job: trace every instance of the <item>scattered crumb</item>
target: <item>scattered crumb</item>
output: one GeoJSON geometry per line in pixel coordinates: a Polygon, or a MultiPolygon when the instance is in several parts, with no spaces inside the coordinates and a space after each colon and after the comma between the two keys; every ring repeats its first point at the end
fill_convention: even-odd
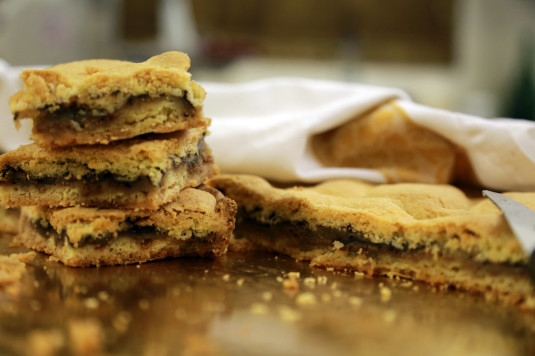
{"type": "Polygon", "coordinates": [[[150,302],[146,299],[140,299],[138,303],[139,308],[143,310],[148,310],[150,306],[150,302]]]}
{"type": "Polygon", "coordinates": [[[229,274],[225,274],[224,276],[223,274],[223,278],[222,276],[223,281],[228,281],[230,280],[230,276],[229,274]]]}
{"type": "Polygon", "coordinates": [[[60,261],[58,257],[54,256],[49,256],[48,259],[49,262],[58,263],[60,261]]]}
{"type": "Polygon", "coordinates": [[[277,282],[282,283],[284,279],[282,278],[284,277],[278,276],[277,275],[276,280],[277,282]]]}
{"type": "Polygon", "coordinates": [[[411,281],[406,281],[401,283],[400,282],[400,286],[406,288],[408,288],[412,286],[413,284],[413,282],[411,281]]]}
{"type": "Polygon", "coordinates": [[[118,313],[116,317],[113,319],[112,324],[113,326],[119,333],[124,334],[128,329],[130,323],[132,319],[132,315],[129,312],[123,311],[119,313],[118,313]]]}
{"type": "Polygon", "coordinates": [[[362,298],[354,296],[352,296],[348,298],[349,305],[350,304],[354,307],[359,307],[361,306],[363,302],[362,298]]]}
{"type": "Polygon", "coordinates": [[[137,264],[136,267],[136,268],[140,269],[141,268],[141,264],[137,264]]]}
{"type": "Polygon", "coordinates": [[[361,279],[359,278],[364,278],[365,276],[366,275],[362,272],[356,271],[354,273],[355,277],[361,279]]]}
{"type": "Polygon", "coordinates": [[[84,299],[83,303],[86,308],[89,309],[96,309],[99,307],[99,303],[100,304],[98,299],[93,297],[89,297],[89,298],[84,299]]]}
{"type": "Polygon", "coordinates": [[[65,338],[61,330],[57,329],[52,329],[50,330],[35,330],[29,333],[27,337],[27,354],[34,356],[52,356],[57,354],[59,350],[65,346],[65,338]]]}
{"type": "Polygon", "coordinates": [[[281,306],[279,309],[279,317],[285,322],[295,322],[301,319],[302,316],[300,312],[293,309],[287,306],[281,306]]]}
{"type": "Polygon", "coordinates": [[[394,310],[387,310],[383,315],[383,319],[388,323],[392,323],[397,317],[397,312],[394,310]]]}
{"type": "Polygon", "coordinates": [[[314,288],[316,285],[316,279],[312,277],[308,277],[303,280],[304,284],[310,288],[314,288]]]}
{"type": "Polygon", "coordinates": [[[321,295],[321,298],[322,302],[326,303],[331,301],[332,298],[330,294],[326,293],[325,293],[321,295]]]}
{"type": "Polygon", "coordinates": [[[419,289],[418,285],[414,285],[413,289],[414,291],[418,291],[419,289]]]}
{"type": "Polygon", "coordinates": [[[392,294],[391,290],[387,287],[383,286],[380,287],[380,291],[381,301],[383,302],[387,302],[391,299],[392,295],[392,294]]]}
{"type": "Polygon", "coordinates": [[[298,290],[299,288],[299,284],[295,275],[290,273],[288,278],[282,281],[282,282],[284,289],[289,290],[298,290]]]}
{"type": "Polygon", "coordinates": [[[25,266],[35,258],[36,254],[35,252],[29,252],[27,253],[16,253],[9,256],[0,256],[0,290],[14,297],[19,295],[21,285],[20,285],[22,277],[26,270],[25,266]]]}
{"type": "Polygon", "coordinates": [[[331,285],[331,287],[329,287],[333,290],[336,290],[338,288],[338,284],[335,282],[334,281],[331,285]]]}
{"type": "Polygon", "coordinates": [[[108,292],[104,291],[100,291],[98,294],[98,299],[102,301],[108,302],[111,301],[111,297],[108,292]]]}
{"type": "Polygon", "coordinates": [[[326,271],[331,272],[335,271],[334,270],[334,268],[332,267],[328,267],[327,266],[326,271]]]}
{"type": "Polygon", "coordinates": [[[236,283],[240,288],[242,286],[244,282],[244,278],[241,278],[237,280],[236,283]]]}
{"type": "Polygon", "coordinates": [[[342,242],[338,241],[334,241],[333,244],[333,248],[334,250],[338,250],[344,247],[344,244],[342,242]]]}
{"type": "Polygon", "coordinates": [[[267,302],[271,301],[272,297],[272,293],[268,291],[267,291],[262,294],[262,299],[267,302]]]}
{"type": "Polygon", "coordinates": [[[101,324],[95,319],[84,319],[82,320],[71,320],[69,326],[69,331],[70,347],[75,355],[94,355],[99,353],[102,349],[104,338],[104,333],[101,324]]]}
{"type": "Polygon", "coordinates": [[[326,276],[318,276],[317,279],[317,284],[320,285],[326,285],[328,280],[326,276]]]}
{"type": "Polygon", "coordinates": [[[317,304],[317,299],[315,295],[313,293],[309,292],[305,292],[298,295],[297,294],[296,300],[297,304],[302,305],[313,305],[317,304]]]}
{"type": "Polygon", "coordinates": [[[296,279],[300,278],[300,272],[289,272],[288,275],[289,278],[296,278],[296,279]]]}
{"type": "Polygon", "coordinates": [[[250,308],[250,312],[255,315],[265,315],[269,313],[269,309],[267,305],[262,303],[253,303],[250,308]]]}

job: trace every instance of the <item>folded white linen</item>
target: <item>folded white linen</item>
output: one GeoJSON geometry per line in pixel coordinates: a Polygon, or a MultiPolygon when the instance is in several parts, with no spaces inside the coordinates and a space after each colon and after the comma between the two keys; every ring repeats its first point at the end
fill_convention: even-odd
{"type": "Polygon", "coordinates": [[[274,78],[239,84],[200,83],[206,88],[205,114],[213,119],[210,135],[207,140],[214,152],[216,160],[222,170],[228,172],[260,175],[270,179],[287,182],[316,182],[332,178],[355,178],[380,183],[385,182],[386,178],[380,171],[372,169],[333,167],[325,167],[316,158],[310,146],[310,139],[312,135],[334,128],[364,113],[378,104],[394,99],[413,123],[432,131],[452,142],[466,153],[478,182],[487,188],[499,190],[535,190],[535,122],[513,119],[488,119],[437,109],[416,104],[401,90],[348,83],[323,81],[294,78],[274,78]]]}
{"type": "MultiPolygon", "coordinates": [[[[338,127],[382,103],[394,100],[413,123],[436,133],[463,149],[480,184],[488,189],[503,190],[535,191],[535,123],[523,120],[503,119],[485,119],[453,112],[431,108],[414,103],[403,90],[342,82],[323,81],[300,78],[273,78],[252,82],[229,84],[204,82],[200,83],[206,90],[205,114],[212,118],[211,133],[207,140],[214,153],[216,161],[223,172],[253,174],[284,182],[317,182],[333,178],[355,178],[378,183],[387,182],[386,178],[380,170],[363,168],[325,167],[316,157],[311,146],[311,136],[338,127]]],[[[30,127],[28,120],[24,120],[23,130],[16,132],[8,104],[9,97],[22,87],[19,77],[21,69],[12,67],[0,60],[0,151],[8,151],[28,142],[30,127]]]]}

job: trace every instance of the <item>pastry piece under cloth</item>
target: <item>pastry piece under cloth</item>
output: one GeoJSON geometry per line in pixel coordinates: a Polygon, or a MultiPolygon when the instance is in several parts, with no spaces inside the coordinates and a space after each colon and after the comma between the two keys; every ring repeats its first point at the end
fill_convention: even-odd
{"type": "MultiPolygon", "coordinates": [[[[373,185],[353,180],[334,180],[310,187],[277,188],[261,178],[253,176],[221,175],[208,182],[239,204],[236,226],[231,246],[266,249],[289,255],[299,260],[310,261],[313,266],[361,272],[369,276],[380,275],[423,281],[433,285],[448,287],[481,294],[487,298],[535,310],[535,292],[526,269],[527,258],[499,210],[489,200],[482,197],[472,197],[454,186],[410,183],[373,185]]],[[[506,194],[535,210],[535,193],[508,193],[506,194]]]]}
{"type": "Polygon", "coordinates": [[[32,249],[49,254],[54,258],[69,266],[114,265],[136,263],[171,257],[186,256],[220,256],[226,252],[234,225],[236,209],[236,204],[213,188],[202,186],[182,190],[175,200],[154,211],[150,210],[108,209],[75,207],[65,208],[25,207],[21,209],[20,234],[17,241],[32,249]]]}
{"type": "Polygon", "coordinates": [[[107,143],[112,141],[134,137],[151,132],[162,133],[209,125],[210,120],[204,117],[202,108],[205,92],[203,88],[191,80],[191,75],[188,71],[190,60],[186,54],[179,52],[166,52],[141,63],[113,60],[86,60],[57,65],[43,69],[26,69],[20,74],[25,88],[11,97],[9,103],[16,122],[27,117],[33,119],[32,139],[40,146],[49,148],[69,145],[107,143]]]}
{"type": "Polygon", "coordinates": [[[33,144],[26,145],[0,156],[0,206],[8,207],[27,206],[43,206],[58,207],[81,206],[157,209],[160,205],[173,201],[178,195],[181,189],[198,186],[217,172],[211,151],[204,141],[207,128],[197,128],[166,134],[151,134],[132,139],[114,142],[107,145],[87,145],[45,149],[33,144]]]}

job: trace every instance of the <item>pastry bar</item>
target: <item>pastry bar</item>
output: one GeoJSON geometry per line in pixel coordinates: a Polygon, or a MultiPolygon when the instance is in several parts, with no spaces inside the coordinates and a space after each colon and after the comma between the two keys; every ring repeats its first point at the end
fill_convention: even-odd
{"type": "MultiPolygon", "coordinates": [[[[481,294],[490,299],[535,310],[535,293],[525,268],[527,258],[498,209],[488,200],[482,197],[472,198],[452,185],[400,184],[372,185],[352,180],[340,180],[330,181],[311,187],[276,188],[260,177],[222,175],[208,182],[238,203],[238,210],[234,244],[238,247],[254,247],[276,251],[300,260],[311,261],[311,265],[346,270],[360,271],[369,276],[374,275],[396,276],[481,294]]],[[[514,198],[535,210],[535,193],[507,193],[514,198]]]]}
{"type": "Polygon", "coordinates": [[[196,127],[209,125],[209,120],[204,117],[202,108],[205,92],[203,88],[190,79],[191,75],[187,70],[191,64],[188,56],[180,52],[167,52],[140,63],[112,60],[87,60],[58,65],[43,69],[27,69],[22,72],[21,77],[25,88],[11,97],[9,103],[16,122],[20,119],[27,118],[33,119],[32,137],[41,147],[52,147],[81,144],[107,143],[116,140],[129,138],[151,132],[158,133],[166,133],[196,127]]]}
{"type": "Polygon", "coordinates": [[[103,145],[72,146],[53,149],[44,149],[34,144],[26,145],[0,156],[0,205],[7,207],[22,206],[40,206],[63,207],[79,205],[86,206],[156,209],[161,205],[175,199],[181,189],[200,185],[204,180],[217,172],[210,150],[204,142],[206,128],[198,128],[166,134],[148,135],[103,145]]]}
{"type": "Polygon", "coordinates": [[[107,209],[75,207],[65,208],[25,207],[21,209],[21,232],[18,240],[27,247],[49,254],[65,264],[71,266],[112,265],[142,262],[169,257],[186,256],[220,256],[226,252],[234,223],[236,204],[213,188],[201,186],[200,188],[187,188],[181,191],[176,200],[163,206],[157,211],[147,210],[107,209]]]}
{"type": "Polygon", "coordinates": [[[0,235],[5,234],[14,234],[18,232],[19,216],[20,212],[18,208],[8,208],[8,209],[0,207],[0,235]]]}

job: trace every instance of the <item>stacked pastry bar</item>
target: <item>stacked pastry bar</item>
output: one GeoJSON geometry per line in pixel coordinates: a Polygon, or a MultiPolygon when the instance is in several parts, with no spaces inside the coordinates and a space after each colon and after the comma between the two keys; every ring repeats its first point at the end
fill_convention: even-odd
{"type": "Polygon", "coordinates": [[[182,255],[220,255],[225,253],[234,223],[235,203],[213,189],[203,186],[204,181],[218,172],[209,148],[204,141],[210,121],[204,117],[202,107],[205,91],[189,78],[189,57],[179,52],[168,52],[141,63],[105,60],[93,60],[68,63],[41,70],[26,70],[21,74],[25,88],[10,99],[10,106],[16,121],[28,117],[34,121],[32,136],[36,143],[24,146],[0,156],[0,205],[7,207],[21,207],[20,240],[26,246],[50,254],[67,265],[78,266],[124,264],[182,255]]]}
{"type": "MultiPolygon", "coordinates": [[[[330,181],[311,187],[278,188],[259,177],[222,175],[214,178],[209,182],[238,203],[237,223],[232,244],[237,248],[258,248],[272,250],[289,255],[299,260],[310,261],[312,265],[337,269],[358,271],[369,276],[376,275],[395,276],[482,294],[485,297],[535,310],[535,292],[526,269],[527,258],[500,212],[489,200],[482,197],[471,197],[455,186],[410,183],[373,185],[353,180],[340,180],[330,181]]],[[[513,198],[535,210],[535,193],[507,193],[513,198]]]]}

